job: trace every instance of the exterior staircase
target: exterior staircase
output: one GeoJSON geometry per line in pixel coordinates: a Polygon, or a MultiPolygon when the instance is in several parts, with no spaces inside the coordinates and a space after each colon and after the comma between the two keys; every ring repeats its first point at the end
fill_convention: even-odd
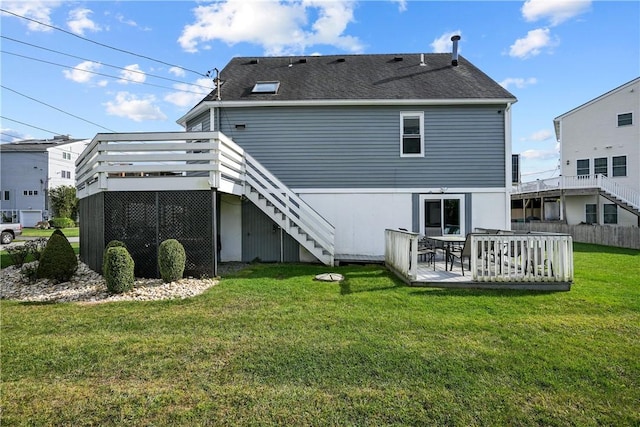
{"type": "Polygon", "coordinates": [[[251,156],[245,152],[244,157],[245,168],[244,185],[244,196],[251,201],[288,234],[320,261],[326,265],[333,266],[335,250],[334,246],[335,228],[251,156]]]}
{"type": "Polygon", "coordinates": [[[640,218],[640,207],[635,206],[621,198],[617,197],[616,195],[609,192],[603,189],[600,190],[600,195],[606,198],[617,205],[621,208],[626,210],[634,214],[640,218]]]}

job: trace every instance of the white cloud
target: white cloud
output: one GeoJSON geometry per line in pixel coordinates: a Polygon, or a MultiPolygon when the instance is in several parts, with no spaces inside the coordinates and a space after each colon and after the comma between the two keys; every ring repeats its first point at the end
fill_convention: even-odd
{"type": "Polygon", "coordinates": [[[533,85],[537,83],[537,78],[507,78],[499,83],[503,88],[507,89],[513,85],[518,89],[522,89],[528,86],[533,85]]]}
{"type": "Polygon", "coordinates": [[[550,35],[550,30],[547,28],[540,28],[528,32],[526,37],[516,40],[514,44],[510,46],[509,56],[525,59],[540,54],[542,49],[546,47],[550,47],[554,45],[550,35]]]}
{"type": "Polygon", "coordinates": [[[589,10],[591,4],[591,0],[527,0],[522,7],[521,11],[523,16],[527,21],[531,22],[547,18],[552,26],[554,26],[583,13],[589,10]]]}
{"type": "Polygon", "coordinates": [[[184,84],[182,83],[173,85],[176,91],[165,96],[164,100],[177,106],[182,107],[187,107],[192,106],[203,99],[206,95],[210,93],[213,88],[213,82],[207,78],[202,78],[197,80],[194,84],[184,84]],[[201,87],[203,86],[208,88],[201,87]]]}
{"type": "Polygon", "coordinates": [[[72,32],[79,35],[84,35],[85,29],[93,32],[101,31],[101,27],[89,18],[89,15],[93,13],[90,9],[82,9],[78,8],[70,11],[69,14],[69,20],[67,21],[67,25],[72,32]]]}
{"type": "Polygon", "coordinates": [[[231,45],[243,42],[261,45],[268,55],[279,55],[301,53],[309,46],[320,44],[332,45],[351,52],[358,52],[362,50],[362,45],[356,37],[344,35],[347,25],[353,21],[354,2],[349,0],[332,1],[314,0],[298,0],[290,2],[229,0],[201,6],[194,8],[195,22],[185,26],[178,42],[185,51],[196,52],[199,48],[206,49],[206,42],[218,40],[231,45]],[[317,16],[316,20],[309,24],[309,15],[317,16]]]}
{"type": "Polygon", "coordinates": [[[393,2],[398,3],[398,7],[400,12],[405,12],[407,9],[407,0],[392,0],[393,2]]]}
{"type": "Polygon", "coordinates": [[[101,64],[95,62],[89,61],[84,61],[76,66],[71,70],[63,70],[64,76],[68,79],[78,83],[89,83],[94,76],[93,72],[101,68],[101,64]]]}
{"type": "Polygon", "coordinates": [[[520,153],[521,157],[530,160],[549,160],[558,158],[558,150],[538,150],[530,149],[520,153]]]}
{"type": "Polygon", "coordinates": [[[178,77],[184,77],[186,74],[185,70],[181,68],[177,67],[171,67],[169,70],[170,73],[178,77]]]}
{"type": "Polygon", "coordinates": [[[7,143],[27,139],[33,138],[31,135],[25,134],[20,131],[9,128],[0,128],[0,143],[7,143]]]}
{"type": "Polygon", "coordinates": [[[140,98],[135,95],[128,92],[118,92],[114,100],[105,103],[107,114],[122,117],[128,118],[134,121],[139,122],[147,120],[166,120],[167,116],[163,113],[158,106],[154,105],[156,101],[155,97],[151,95],[140,98]]]}
{"type": "Polygon", "coordinates": [[[527,141],[542,142],[551,139],[554,135],[552,131],[545,129],[543,129],[535,132],[527,137],[521,139],[521,141],[527,141]]]}
{"type": "Polygon", "coordinates": [[[142,83],[146,81],[146,73],[142,72],[138,64],[133,64],[125,67],[124,66],[125,70],[122,70],[120,73],[121,80],[118,80],[118,82],[123,84],[134,83],[142,83]]]}
{"type": "MultiPolygon", "coordinates": [[[[447,53],[452,51],[453,44],[450,38],[455,35],[462,35],[461,30],[457,30],[452,32],[447,32],[443,34],[438,38],[434,39],[431,45],[433,53],[447,53]]],[[[461,48],[458,44],[458,52],[461,52],[461,48]]]]}
{"type": "MultiPolygon", "coordinates": [[[[57,1],[7,1],[2,3],[2,8],[15,14],[36,20],[48,25],[52,25],[51,17],[50,16],[53,10],[59,6],[63,2],[57,1]]],[[[39,31],[43,32],[52,31],[52,28],[42,25],[32,21],[27,21],[23,19],[19,19],[28,26],[29,30],[34,31],[39,31]]],[[[3,16],[10,17],[15,17],[13,15],[2,13],[3,16]]]]}

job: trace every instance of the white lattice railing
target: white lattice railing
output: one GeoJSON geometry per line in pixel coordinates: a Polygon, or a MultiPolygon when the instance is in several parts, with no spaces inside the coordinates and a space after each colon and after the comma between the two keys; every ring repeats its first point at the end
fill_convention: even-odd
{"type": "Polygon", "coordinates": [[[620,184],[615,180],[601,174],[595,175],[571,176],[564,176],[558,177],[526,183],[519,184],[516,188],[514,192],[519,193],[538,192],[547,190],[562,189],[598,188],[612,195],[633,207],[640,210],[640,193],[632,188],[620,184]]]}

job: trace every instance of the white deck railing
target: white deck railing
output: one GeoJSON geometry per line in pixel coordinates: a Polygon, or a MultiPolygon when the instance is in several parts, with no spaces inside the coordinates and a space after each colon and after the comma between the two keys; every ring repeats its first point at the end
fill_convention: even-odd
{"type": "Polygon", "coordinates": [[[640,209],[640,193],[632,188],[620,184],[615,180],[601,174],[595,175],[571,176],[564,176],[558,177],[526,183],[519,184],[516,188],[514,192],[519,193],[538,192],[547,190],[564,189],[598,188],[614,196],[637,209],[640,209]]]}
{"type": "Polygon", "coordinates": [[[390,267],[406,281],[415,281],[417,278],[418,256],[418,244],[419,234],[398,230],[385,229],[385,264],[390,267]]]}
{"type": "Polygon", "coordinates": [[[101,191],[191,190],[217,188],[232,194],[242,194],[242,183],[244,179],[243,158],[244,150],[220,132],[168,132],[164,133],[142,133],[98,134],[76,161],[76,185],[79,199],[101,191]]]}
{"type": "MultiPolygon", "coordinates": [[[[573,253],[571,236],[563,234],[537,233],[518,234],[510,232],[501,232],[505,234],[470,233],[466,244],[470,246],[470,260],[464,259],[465,269],[470,265],[470,281],[477,282],[519,283],[530,282],[552,282],[569,283],[573,281],[573,253]]],[[[420,236],[415,233],[387,229],[385,233],[385,260],[387,265],[392,268],[406,281],[418,281],[417,269],[418,241],[420,236]]]]}
{"type": "Polygon", "coordinates": [[[223,192],[248,197],[295,239],[319,259],[329,265],[334,265],[335,228],[258,162],[230,139],[220,132],[167,132],[163,133],[144,133],[98,134],[76,161],[76,185],[78,198],[82,198],[104,191],[143,191],[206,190],[215,188],[223,192]],[[254,200],[254,190],[261,196],[254,200]]]}

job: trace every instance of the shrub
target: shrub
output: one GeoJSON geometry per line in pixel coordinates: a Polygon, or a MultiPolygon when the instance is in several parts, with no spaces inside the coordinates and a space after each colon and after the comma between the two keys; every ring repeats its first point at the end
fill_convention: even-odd
{"type": "Polygon", "coordinates": [[[36,239],[26,242],[25,246],[33,257],[34,260],[39,260],[44,249],[48,241],[47,237],[40,237],[36,239]]]}
{"type": "Polygon", "coordinates": [[[68,228],[75,227],[75,222],[73,219],[65,217],[57,217],[59,218],[54,218],[50,220],[50,224],[55,228],[68,228]]]}
{"type": "Polygon", "coordinates": [[[111,240],[106,246],[103,253],[102,273],[105,274],[106,268],[106,256],[109,249],[113,247],[122,247],[126,249],[127,249],[127,247],[125,243],[121,241],[117,240],[111,240]]]}
{"type": "Polygon", "coordinates": [[[108,249],[105,254],[103,265],[103,273],[108,291],[112,293],[122,293],[132,289],[135,281],[134,270],[134,262],[126,248],[119,246],[115,246],[108,249]]]}
{"type": "Polygon", "coordinates": [[[28,283],[34,283],[37,278],[37,272],[38,268],[37,265],[33,264],[27,264],[22,266],[21,271],[22,276],[23,276],[28,283]]]}
{"type": "Polygon", "coordinates": [[[158,254],[158,264],[162,280],[166,283],[181,279],[185,268],[186,260],[186,254],[183,245],[175,239],[169,239],[162,242],[159,247],[158,254]]]}
{"type": "Polygon", "coordinates": [[[58,282],[62,282],[70,280],[77,268],[78,264],[77,258],[71,245],[66,238],[63,233],[57,230],[59,232],[53,232],[41,254],[37,274],[38,278],[46,278],[58,282]]]}
{"type": "Polygon", "coordinates": [[[39,221],[35,226],[36,229],[49,229],[50,227],[50,225],[48,221],[39,221]]]}
{"type": "Polygon", "coordinates": [[[15,266],[21,267],[25,262],[29,254],[29,249],[26,245],[19,245],[7,248],[6,250],[11,260],[12,265],[17,265],[15,266]]]}

